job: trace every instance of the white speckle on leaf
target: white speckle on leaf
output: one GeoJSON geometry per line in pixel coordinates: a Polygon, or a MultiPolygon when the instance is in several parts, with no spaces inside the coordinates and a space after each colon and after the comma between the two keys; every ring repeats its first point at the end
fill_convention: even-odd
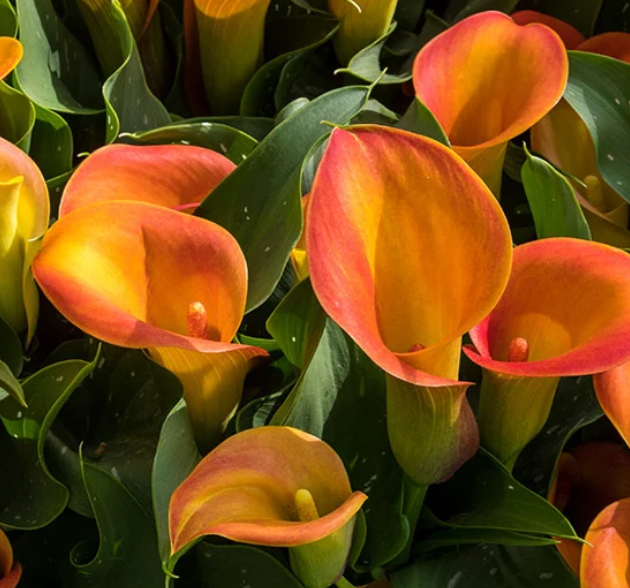
{"type": "Polygon", "coordinates": [[[489,572],[490,575],[493,576],[498,572],[498,569],[495,567],[494,567],[490,569],[489,572]]]}
{"type": "Polygon", "coordinates": [[[461,579],[463,575],[463,571],[458,571],[450,580],[448,583],[446,588],[454,588],[458,584],[461,579]]]}
{"type": "Polygon", "coordinates": [[[20,419],[22,416],[22,412],[20,411],[18,411],[17,415],[16,413],[16,418],[20,419]]]}
{"type": "Polygon", "coordinates": [[[542,580],[552,579],[554,574],[550,572],[546,573],[541,573],[539,577],[542,580]]]}
{"type": "Polygon", "coordinates": [[[292,336],[292,342],[294,342],[294,344],[297,340],[295,336],[292,336]]]}
{"type": "Polygon", "coordinates": [[[220,148],[221,150],[224,154],[227,153],[227,148],[224,143],[220,143],[220,148]]]}
{"type": "Polygon", "coordinates": [[[611,154],[607,154],[607,158],[611,161],[614,161],[614,156],[611,154]]]}

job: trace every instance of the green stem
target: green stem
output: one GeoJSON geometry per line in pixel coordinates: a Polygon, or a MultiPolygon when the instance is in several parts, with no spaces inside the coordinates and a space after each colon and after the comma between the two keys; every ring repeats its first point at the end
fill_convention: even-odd
{"type": "Polygon", "coordinates": [[[341,576],[337,582],[334,584],[339,588],[355,588],[345,577],[341,576]]]}

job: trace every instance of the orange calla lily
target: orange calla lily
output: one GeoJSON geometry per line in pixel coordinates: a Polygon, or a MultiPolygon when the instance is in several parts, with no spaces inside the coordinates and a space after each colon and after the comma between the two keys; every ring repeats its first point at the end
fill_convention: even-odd
{"type": "Polygon", "coordinates": [[[354,55],[386,33],[392,21],[398,0],[337,0],[328,0],[330,12],[337,18],[341,20],[341,26],[334,39],[335,49],[339,60],[343,65],[347,64],[354,55]]]}
{"type": "Polygon", "coordinates": [[[511,239],[506,219],[491,192],[453,151],[426,137],[378,126],[366,125],[334,130],[314,180],[306,221],[306,238],[310,276],[315,293],[327,313],[356,341],[366,354],[388,374],[388,418],[390,441],[401,466],[419,485],[429,485],[451,474],[477,450],[477,428],[465,395],[468,383],[457,381],[462,334],[492,309],[506,285],[511,261],[511,239]]]}
{"type": "MultiPolygon", "coordinates": [[[[532,147],[561,169],[582,181],[584,185],[572,181],[573,188],[580,203],[594,239],[617,247],[630,247],[630,234],[628,230],[629,210],[628,204],[602,177],[598,169],[594,146],[589,130],[581,118],[566,101],[562,100],[557,106],[532,128],[531,135],[532,147]]],[[[594,37],[578,45],[577,50],[595,53],[619,59],[630,63],[630,33],[606,33],[594,37]]]]}
{"type": "Polygon", "coordinates": [[[38,294],[30,270],[30,262],[39,247],[39,240],[47,228],[49,217],[49,196],[45,181],[38,167],[22,150],[0,137],[0,316],[18,333],[26,332],[27,343],[33,337],[38,314],[38,294]]]}
{"type": "Polygon", "coordinates": [[[232,343],[244,312],[247,286],[247,271],[244,257],[235,239],[225,230],[211,222],[143,202],[107,201],[82,207],[62,217],[47,233],[41,250],[33,262],[35,278],[46,295],[63,315],[88,334],[107,342],[128,348],[147,348],[150,356],[180,378],[197,441],[204,451],[215,445],[240,400],[244,377],[254,360],[267,354],[259,348],[232,343]]]}
{"type": "Polygon", "coordinates": [[[60,217],[85,205],[106,200],[133,200],[151,203],[182,211],[192,212],[222,180],[237,167],[223,155],[207,149],[186,145],[142,146],[118,145],[104,146],[91,154],[79,167],[66,186],[60,205],[60,217]]]}
{"type": "Polygon", "coordinates": [[[19,563],[14,562],[12,548],[8,538],[0,527],[0,588],[15,588],[18,584],[21,578],[22,573],[22,569],[19,563]]]}
{"type": "Polygon", "coordinates": [[[511,15],[512,20],[522,26],[535,23],[542,24],[554,30],[561,38],[567,50],[577,49],[579,45],[583,43],[585,39],[583,35],[576,28],[561,20],[533,10],[525,10],[516,12],[511,15]]]}
{"type": "Polygon", "coordinates": [[[291,568],[307,588],[326,588],[338,580],[343,573],[351,544],[355,518],[367,496],[361,492],[352,492],[343,463],[331,447],[314,436],[292,428],[271,426],[247,430],[227,439],[202,460],[192,473],[174,492],[170,503],[169,518],[172,555],[176,557],[205,535],[217,535],[231,540],[250,544],[290,548],[291,568]]]}
{"type": "MultiPolygon", "coordinates": [[[[549,496],[549,501],[565,514],[580,536],[585,536],[593,521],[603,509],[614,502],[630,496],[630,454],[627,449],[615,443],[599,441],[582,444],[561,455],[558,464],[554,481],[549,496]]],[[[565,560],[576,574],[580,574],[580,563],[583,546],[580,542],[562,538],[557,547],[565,560]]]]}
{"type": "Polygon", "coordinates": [[[23,52],[23,48],[20,42],[16,39],[9,37],[0,37],[0,80],[4,79],[16,66],[22,58],[23,52]]]}
{"type": "Polygon", "coordinates": [[[527,130],[544,116],[561,99],[568,77],[568,60],[564,46],[558,35],[546,26],[535,24],[520,26],[505,14],[491,11],[479,13],[463,20],[431,40],[417,55],[413,69],[413,81],[416,95],[433,113],[446,133],[454,150],[477,172],[498,197],[500,191],[502,168],[508,141],[527,130]]]}
{"type": "MultiPolygon", "coordinates": [[[[246,85],[262,62],[263,54],[264,22],[270,0],[234,0],[217,2],[216,0],[187,0],[186,36],[195,38],[186,41],[189,55],[194,65],[200,61],[204,87],[210,110],[215,115],[233,114],[239,111],[240,100],[246,85]]],[[[188,77],[197,75],[188,66],[188,77]]],[[[189,80],[188,85],[189,91],[194,87],[189,80]]],[[[193,104],[198,101],[193,98],[193,104]]]]}
{"type": "Polygon", "coordinates": [[[630,584],[628,576],[630,533],[630,498],[625,498],[606,507],[596,518],[591,525],[585,539],[587,543],[583,548],[580,570],[580,583],[583,588],[628,588],[630,584]]]}
{"type": "Polygon", "coordinates": [[[560,377],[595,374],[613,369],[630,360],[630,256],[620,250],[594,242],[565,238],[553,238],[527,243],[516,248],[510,281],[500,301],[491,313],[469,333],[475,346],[464,348],[468,357],[484,369],[478,415],[482,444],[511,467],[524,446],[540,431],[547,419],[556,388],[560,377]]]}

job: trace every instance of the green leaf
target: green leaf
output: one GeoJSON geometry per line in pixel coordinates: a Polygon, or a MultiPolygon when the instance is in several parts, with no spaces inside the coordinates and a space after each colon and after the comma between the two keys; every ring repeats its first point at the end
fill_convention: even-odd
{"type": "Polygon", "coordinates": [[[538,239],[553,237],[572,237],[590,240],[591,236],[589,227],[569,181],[552,166],[540,157],[534,156],[526,150],[526,161],[521,170],[522,181],[536,227],[536,231],[538,239]]]}
{"type": "Polygon", "coordinates": [[[394,74],[389,73],[389,69],[381,65],[381,57],[385,44],[396,28],[396,22],[392,22],[388,30],[382,36],[360,51],[351,59],[347,67],[337,71],[340,73],[347,73],[363,81],[380,85],[401,84],[412,79],[412,60],[405,60],[399,72],[394,74]]]}
{"type": "Polygon", "coordinates": [[[595,34],[612,31],[621,31],[626,32],[630,31],[630,13],[626,4],[626,0],[606,0],[602,5],[595,27],[595,34]]]}
{"type": "Polygon", "coordinates": [[[23,407],[26,407],[26,402],[23,390],[19,382],[16,378],[7,364],[0,360],[0,401],[7,397],[10,397],[23,407]]]}
{"type": "Polygon", "coordinates": [[[431,587],[462,588],[579,588],[579,581],[566,565],[555,547],[539,547],[493,546],[484,544],[479,546],[463,548],[452,554],[447,554],[418,562],[393,574],[392,579],[392,588],[427,588],[431,587]]]}
{"type": "Polygon", "coordinates": [[[22,370],[23,364],[22,346],[19,337],[11,327],[0,316],[0,360],[4,362],[10,369],[14,376],[19,376],[22,370]]]}
{"type": "Polygon", "coordinates": [[[35,105],[36,120],[33,130],[29,154],[37,164],[45,178],[55,178],[72,170],[73,164],[73,138],[71,129],[65,119],[56,113],[39,106],[35,105]]]}
{"type": "MultiPolygon", "coordinates": [[[[277,37],[284,39],[289,35],[295,35],[297,48],[284,53],[269,61],[258,70],[251,79],[246,87],[241,101],[240,110],[241,114],[247,116],[272,115],[282,105],[273,99],[283,74],[284,67],[294,58],[307,55],[331,39],[339,27],[339,22],[335,19],[326,16],[298,14],[278,16],[274,25],[278,31],[277,37]]],[[[273,31],[267,29],[267,38],[274,39],[273,31]]]]}
{"type": "Polygon", "coordinates": [[[21,92],[11,87],[4,82],[0,82],[0,136],[13,143],[28,153],[31,142],[31,135],[36,120],[35,108],[31,101],[21,92]]]}
{"type": "MultiPolygon", "coordinates": [[[[389,444],[386,421],[385,380],[382,371],[374,365],[340,328],[328,320],[313,357],[290,394],[274,416],[272,424],[291,426],[304,430],[322,438],[335,448],[347,468],[353,489],[364,491],[369,497],[364,510],[367,522],[366,543],[355,567],[363,571],[370,570],[379,576],[382,567],[396,558],[406,548],[412,532],[412,525],[405,514],[405,487],[403,474],[391,452],[389,444]]],[[[311,328],[295,330],[295,336],[314,336],[318,332],[311,328]]],[[[291,340],[298,350],[305,349],[309,342],[291,340]]],[[[290,306],[297,306],[297,301],[289,301],[290,306]]],[[[297,289],[291,293],[297,297],[297,289]]]]}
{"type": "Polygon", "coordinates": [[[588,53],[569,51],[570,68],[568,81],[564,97],[580,116],[588,128],[594,141],[598,166],[604,180],[625,199],[630,202],[630,167],[626,162],[627,154],[630,147],[630,65],[616,59],[588,53]]]}
{"type": "Polygon", "coordinates": [[[18,29],[17,16],[14,9],[9,0],[0,0],[0,36],[16,37],[18,29]]]}
{"type": "Polygon", "coordinates": [[[59,18],[50,0],[16,0],[20,26],[20,40],[24,46],[24,57],[16,69],[15,76],[18,80],[18,84],[29,98],[42,107],[52,110],[75,114],[93,114],[102,110],[101,84],[96,64],[75,37],[68,31],[59,18]]]}
{"type": "Polygon", "coordinates": [[[239,242],[248,264],[249,278],[247,309],[252,310],[261,304],[270,296],[281,277],[291,252],[301,233],[301,192],[300,188],[301,166],[312,145],[331,130],[320,122],[324,119],[336,124],[342,124],[352,118],[361,108],[369,97],[369,88],[352,86],[328,93],[313,101],[276,127],[246,160],[213,191],[212,196],[204,201],[195,214],[219,224],[228,230],[239,242]]]}
{"type": "Polygon", "coordinates": [[[130,28],[120,4],[112,3],[113,19],[118,37],[115,41],[120,45],[122,53],[125,57],[123,64],[108,78],[103,86],[107,116],[106,139],[107,144],[114,141],[121,132],[135,132],[149,130],[165,126],[171,123],[171,119],[166,109],[158,99],[152,94],[147,85],[139,53],[130,28]]]}
{"type": "Polygon", "coordinates": [[[171,497],[174,491],[186,478],[193,470],[201,458],[195,442],[191,426],[187,415],[185,402],[181,400],[172,410],[165,420],[161,431],[152,471],[152,487],[153,509],[156,523],[160,556],[163,563],[167,564],[171,553],[169,532],[168,509],[171,497]]]}
{"type": "Polygon", "coordinates": [[[398,0],[394,18],[404,30],[415,31],[419,23],[425,8],[426,0],[398,0]]]}
{"type": "MultiPolygon", "coordinates": [[[[563,0],[527,0],[519,4],[519,10],[535,10],[559,19],[571,25],[577,29],[587,37],[592,36],[595,24],[604,0],[572,0],[571,4],[563,0]]],[[[614,30],[619,30],[618,22],[615,22],[614,30]]]]}
{"type": "Polygon", "coordinates": [[[421,101],[414,97],[408,109],[395,126],[403,130],[426,136],[440,142],[450,148],[450,143],[446,134],[433,114],[421,101]]]}
{"type": "Polygon", "coordinates": [[[481,448],[477,455],[469,461],[447,482],[431,488],[429,492],[428,505],[440,520],[455,528],[465,528],[492,529],[553,536],[575,538],[575,532],[566,518],[552,505],[538,495],[515,480],[499,461],[481,448]]]}
{"type": "Polygon", "coordinates": [[[0,523],[8,528],[21,529],[35,529],[50,523],[62,512],[68,502],[68,490],[51,475],[44,460],[44,442],[47,433],[62,407],[74,391],[96,367],[96,361],[91,363],[80,361],[66,361],[42,369],[22,384],[28,408],[23,407],[12,399],[7,399],[0,403],[0,416],[8,435],[0,438],[0,478],[4,481],[0,486],[0,523]]]}
{"type": "Polygon", "coordinates": [[[214,122],[203,122],[189,123],[183,121],[168,126],[140,133],[125,135],[120,139],[133,144],[177,144],[194,145],[212,150],[221,153],[238,165],[249,156],[258,144],[257,140],[242,131],[230,126],[214,122]]]}
{"type": "Polygon", "coordinates": [[[100,544],[97,552],[89,563],[75,563],[85,559],[85,544],[79,544],[73,551],[71,556],[77,568],[74,586],[78,588],[113,586],[120,588],[134,588],[157,587],[164,584],[164,577],[158,553],[155,529],[152,519],[142,508],[120,482],[94,465],[82,463],[83,478],[98,526],[100,537],[100,544]]]}
{"type": "Polygon", "coordinates": [[[326,320],[326,316],[314,293],[310,283],[310,279],[306,279],[293,288],[281,302],[269,318],[267,322],[267,329],[279,345],[291,363],[298,367],[305,368],[310,361],[322,336],[326,320]]]}
{"type": "Polygon", "coordinates": [[[567,442],[579,429],[600,419],[603,413],[595,394],[591,376],[581,376],[576,378],[562,378],[552,406],[551,412],[544,429],[529,443],[519,457],[514,469],[514,476],[539,494],[547,496],[558,458],[567,442]]]}
{"type": "Polygon", "coordinates": [[[414,551],[416,556],[421,556],[441,548],[453,546],[468,545],[475,545],[481,543],[488,543],[502,545],[534,546],[553,545],[558,544],[555,540],[537,535],[530,535],[509,531],[490,529],[462,529],[457,528],[440,530],[432,534],[425,540],[421,540],[416,543],[414,551]]]}
{"type": "Polygon", "coordinates": [[[199,576],[199,583],[194,584],[200,588],[265,588],[303,588],[303,586],[288,569],[288,563],[285,565],[262,549],[250,546],[240,545],[223,546],[201,543],[196,547],[199,576]]]}

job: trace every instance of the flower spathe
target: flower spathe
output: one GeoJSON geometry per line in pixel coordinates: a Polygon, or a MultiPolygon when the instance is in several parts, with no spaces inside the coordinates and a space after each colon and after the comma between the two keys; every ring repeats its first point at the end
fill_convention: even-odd
{"type": "Polygon", "coordinates": [[[325,588],[332,584],[342,575],[351,544],[355,517],[367,497],[362,492],[352,492],[343,463],[331,447],[314,436],[289,427],[267,426],[244,431],[227,439],[205,457],[190,475],[172,494],[169,511],[169,523],[172,555],[177,556],[205,535],[218,535],[234,541],[258,545],[290,548],[292,568],[307,588],[325,588]],[[318,569],[313,573],[310,559],[317,555],[318,569]]]}
{"type": "Polygon", "coordinates": [[[0,37],[0,80],[4,79],[16,66],[22,58],[23,52],[23,48],[21,44],[18,40],[11,37],[0,37]]]}
{"type": "Polygon", "coordinates": [[[0,527],[0,588],[15,588],[21,579],[22,571],[20,564],[14,561],[12,547],[7,536],[0,527]]]}
{"type": "Polygon", "coordinates": [[[44,293],[64,316],[87,333],[106,342],[129,348],[147,348],[151,357],[175,373],[182,380],[189,413],[198,443],[205,450],[216,443],[239,402],[244,377],[254,359],[267,354],[259,348],[231,343],[243,316],[247,286],[246,263],[238,244],[228,232],[211,222],[147,203],[127,201],[106,201],[82,207],[62,217],[47,233],[40,252],[33,262],[33,272],[44,293]],[[93,231],[94,226],[104,227],[99,231],[93,231]]]}
{"type": "MultiPolygon", "coordinates": [[[[193,69],[200,65],[208,105],[213,115],[238,114],[241,97],[248,82],[256,70],[261,65],[263,57],[264,23],[270,0],[186,0],[186,30],[188,54],[192,61],[188,66],[187,77],[192,78],[199,74],[193,69]]],[[[189,96],[190,100],[197,102],[198,98],[189,96]]]]}
{"type": "Polygon", "coordinates": [[[85,205],[106,200],[135,200],[163,206],[181,211],[192,212],[224,178],[236,168],[235,164],[221,154],[199,147],[184,145],[142,146],[120,145],[106,145],[87,157],[72,176],[65,188],[60,205],[60,217],[85,205]]]}
{"type": "Polygon", "coordinates": [[[306,239],[310,277],[316,295],[329,316],[354,339],[367,355],[388,374],[388,419],[392,448],[403,468],[419,485],[427,485],[448,476],[477,450],[476,425],[465,396],[468,383],[457,381],[462,334],[492,309],[507,282],[511,260],[511,240],[505,216],[489,190],[461,159],[448,148],[428,138],[388,128],[368,125],[335,129],[317,172],[311,193],[306,222],[306,239]],[[421,441],[409,433],[424,426],[435,431],[434,438],[425,435],[421,441]]]}
{"type": "Polygon", "coordinates": [[[510,281],[501,299],[491,313],[470,332],[474,347],[464,347],[468,357],[484,369],[482,388],[478,417],[483,444],[505,463],[512,464],[522,449],[540,430],[546,421],[559,377],[595,374],[616,368],[630,359],[630,256],[622,251],[598,243],[568,238],[553,238],[527,243],[516,248],[510,281]]]}
{"type": "Polygon", "coordinates": [[[335,49],[340,62],[345,66],[354,55],[386,33],[392,21],[397,4],[397,0],[354,0],[350,2],[346,0],[328,0],[329,8],[332,14],[341,21],[341,26],[334,39],[335,49]]]}
{"type": "Polygon", "coordinates": [[[30,272],[30,262],[39,247],[39,240],[48,226],[50,204],[46,183],[38,167],[22,150],[0,137],[0,317],[18,333],[25,333],[27,342],[32,338],[37,320],[39,304],[37,290],[30,272]]]}
{"type": "Polygon", "coordinates": [[[502,167],[508,141],[527,130],[547,113],[561,99],[568,77],[568,60],[563,42],[558,35],[546,26],[535,24],[520,26],[504,13],[490,11],[477,14],[463,20],[434,38],[418,54],[413,65],[413,82],[417,98],[431,110],[446,133],[453,148],[482,178],[498,197],[500,191],[502,167]]]}

